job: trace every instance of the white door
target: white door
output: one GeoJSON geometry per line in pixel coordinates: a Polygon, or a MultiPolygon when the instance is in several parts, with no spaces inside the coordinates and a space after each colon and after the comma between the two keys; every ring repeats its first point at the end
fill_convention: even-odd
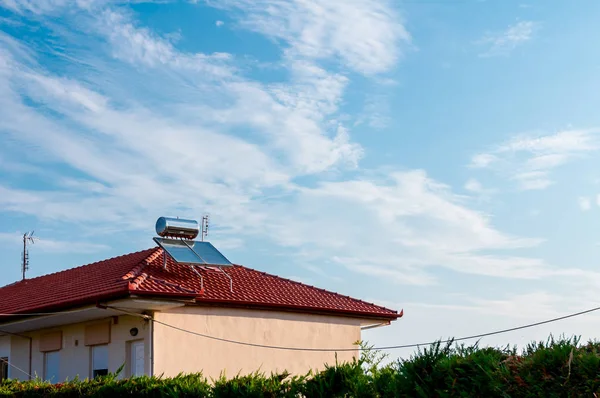
{"type": "Polygon", "coordinates": [[[144,342],[142,341],[136,341],[131,343],[131,351],[130,355],[131,361],[130,375],[133,377],[137,376],[141,376],[145,374],[144,342]]]}

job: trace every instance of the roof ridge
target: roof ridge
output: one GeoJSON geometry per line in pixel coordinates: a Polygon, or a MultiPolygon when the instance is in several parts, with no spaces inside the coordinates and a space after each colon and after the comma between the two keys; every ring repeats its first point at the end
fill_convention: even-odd
{"type": "Polygon", "coordinates": [[[238,264],[234,264],[234,266],[245,268],[254,272],[260,273],[267,276],[272,277],[283,280],[288,281],[294,284],[305,286],[312,289],[330,294],[332,294],[349,299],[353,301],[362,303],[370,305],[386,311],[389,311],[398,315],[398,311],[393,310],[383,306],[368,302],[349,296],[341,294],[340,293],[321,288],[308,284],[297,281],[287,278],[261,271],[245,266],[238,264]]]}
{"type": "MultiPolygon", "coordinates": [[[[162,251],[162,249],[158,247],[154,247],[155,250],[144,259],[136,266],[130,270],[127,274],[123,275],[121,279],[125,280],[132,279],[138,277],[145,267],[151,264],[151,262],[155,260],[162,251]]],[[[146,250],[151,250],[150,248],[146,250]]]]}
{"type": "Polygon", "coordinates": [[[129,290],[135,290],[148,278],[148,274],[144,273],[142,273],[133,280],[134,281],[129,281],[128,286],[129,290]]]}
{"type": "Polygon", "coordinates": [[[98,264],[100,263],[112,261],[125,257],[142,253],[145,251],[149,251],[151,249],[145,249],[134,252],[124,254],[117,256],[112,257],[82,265],[53,272],[34,277],[35,278],[29,278],[19,281],[14,282],[6,285],[0,286],[0,289],[6,287],[20,284],[25,282],[29,282],[55,275],[57,275],[65,272],[69,272],[86,267],[98,264]]]}

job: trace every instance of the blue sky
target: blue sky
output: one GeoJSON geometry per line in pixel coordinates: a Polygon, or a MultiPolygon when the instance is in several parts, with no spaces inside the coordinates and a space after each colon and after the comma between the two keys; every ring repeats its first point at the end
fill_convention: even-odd
{"type": "MultiPolygon", "coordinates": [[[[600,115],[596,109],[600,99],[600,52],[593,40],[600,32],[596,19],[599,2],[496,1],[273,0],[175,1],[0,0],[0,246],[3,251],[1,285],[20,279],[20,234],[33,228],[41,239],[30,249],[31,277],[150,247],[155,218],[165,215],[199,219],[206,211],[212,216],[210,239],[231,261],[406,311],[404,317],[389,327],[366,332],[364,338],[377,345],[402,344],[476,333],[533,322],[594,306],[600,275],[598,270],[600,205],[600,115]]],[[[560,333],[592,336],[600,317],[590,316],[482,340],[486,344],[518,344],[560,333]]],[[[391,352],[393,357],[411,352],[391,352]]]]}

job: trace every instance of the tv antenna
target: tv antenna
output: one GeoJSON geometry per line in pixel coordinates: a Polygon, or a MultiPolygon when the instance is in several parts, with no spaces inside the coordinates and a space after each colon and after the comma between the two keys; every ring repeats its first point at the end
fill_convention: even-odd
{"type": "Polygon", "coordinates": [[[27,245],[30,244],[34,244],[37,237],[33,238],[34,231],[29,231],[31,232],[24,233],[22,238],[23,242],[22,263],[22,279],[25,280],[26,276],[26,272],[29,268],[29,257],[27,245]]]}
{"type": "Polygon", "coordinates": [[[202,242],[208,236],[209,224],[209,214],[205,214],[202,218],[201,240],[202,242]]]}

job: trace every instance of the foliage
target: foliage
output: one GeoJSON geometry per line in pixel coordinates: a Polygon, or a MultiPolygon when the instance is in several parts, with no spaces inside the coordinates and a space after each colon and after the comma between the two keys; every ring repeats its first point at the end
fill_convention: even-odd
{"type": "Polygon", "coordinates": [[[386,356],[361,342],[362,353],[360,358],[348,363],[328,365],[321,371],[292,377],[287,373],[266,375],[258,372],[248,375],[238,375],[228,380],[225,376],[209,381],[200,374],[181,374],[173,378],[147,377],[119,379],[118,372],[92,380],[74,380],[54,385],[38,380],[26,382],[7,380],[0,382],[0,396],[23,397],[206,397],[214,398],[311,397],[490,397],[600,397],[600,342],[592,341],[582,345],[578,338],[550,338],[546,342],[531,343],[519,354],[515,348],[496,348],[438,343],[420,350],[409,358],[384,365],[386,356]]]}

